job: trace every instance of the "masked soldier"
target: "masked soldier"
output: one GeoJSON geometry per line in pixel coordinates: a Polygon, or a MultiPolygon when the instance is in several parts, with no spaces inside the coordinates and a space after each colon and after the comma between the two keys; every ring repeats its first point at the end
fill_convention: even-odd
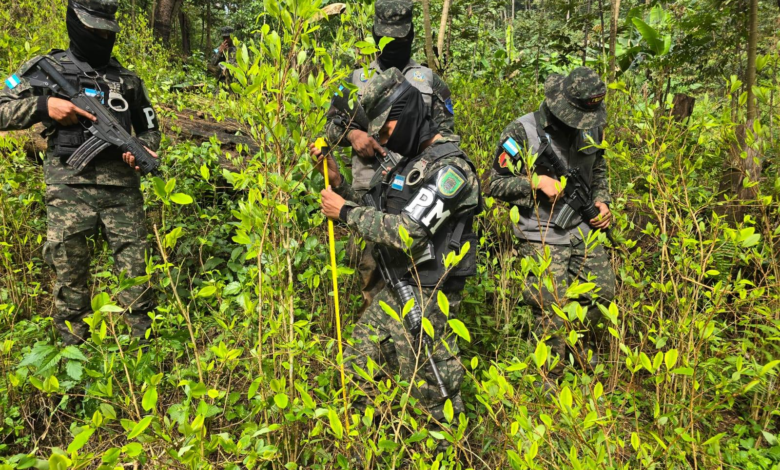
{"type": "MultiPolygon", "coordinates": [[[[91,298],[88,286],[90,262],[89,239],[97,234],[99,227],[113,252],[115,270],[125,277],[136,278],[146,275],[147,235],[139,177],[133,156],[111,147],[102,152],[84,170],[78,171],[65,163],[90,135],[86,129],[94,117],[70,102],[55,95],[47,88],[34,86],[29,78],[39,72],[35,65],[39,60],[48,60],[77,88],[97,97],[106,105],[129,132],[133,129],[140,140],[151,150],[157,150],[161,138],[155,113],[142,80],[111,56],[119,26],[115,19],[118,0],[71,0],[67,7],[66,22],[70,44],[67,50],[53,50],[48,55],[31,60],[5,81],[6,87],[0,93],[0,130],[19,130],[43,122],[48,145],[44,165],[48,227],[44,258],[57,274],[53,293],[55,304],[54,323],[66,345],[83,342],[89,331],[84,319],[91,310],[91,298]]],[[[154,301],[148,282],[126,289],[118,294],[118,301],[129,310],[126,317],[135,337],[143,337],[151,324],[149,313],[154,309],[154,301]]]]}
{"type": "MultiPolygon", "coordinates": [[[[474,166],[458,146],[454,138],[441,136],[428,114],[423,94],[408,81],[398,69],[392,68],[376,75],[366,89],[361,102],[370,120],[368,133],[386,148],[403,156],[400,162],[368,193],[379,209],[362,204],[358,192],[347,184],[330,156],[329,177],[334,189],[326,188],[322,193],[322,210],[327,217],[343,222],[357,235],[387,249],[387,266],[412,288],[434,330],[432,355],[456,413],[464,410],[460,395],[460,387],[463,375],[456,341],[447,320],[458,317],[466,278],[476,273],[476,237],[472,230],[472,221],[479,205],[479,186],[474,166]],[[462,261],[454,269],[445,267],[444,258],[452,251],[459,253],[467,241],[470,247],[462,261]],[[438,290],[448,298],[449,317],[441,311],[437,302],[438,290]],[[413,241],[408,249],[400,233],[404,228],[413,241]]],[[[379,305],[384,302],[400,313],[405,305],[396,286],[386,285],[374,298],[356,325],[348,351],[352,370],[362,369],[375,376],[388,350],[397,357],[402,380],[424,380],[423,386],[414,388],[414,394],[438,421],[442,420],[445,400],[425,352],[418,355],[417,340],[408,332],[415,327],[391,317],[379,305]]],[[[354,377],[365,391],[370,385],[357,373],[354,377]]]]}
{"type": "MultiPolygon", "coordinates": [[[[614,298],[615,278],[603,245],[587,246],[584,240],[593,229],[607,230],[611,222],[610,203],[606,164],[601,150],[592,145],[602,142],[606,116],[604,100],[606,87],[594,71],[581,66],[567,76],[551,75],[545,83],[545,99],[538,111],[524,115],[510,124],[502,134],[487,189],[489,194],[518,208],[519,220],[514,229],[522,256],[552,261],[541,278],[531,275],[527,278],[524,293],[524,301],[531,307],[536,319],[534,333],[536,340],[544,340],[560,358],[575,357],[575,364],[584,365],[592,360],[583,344],[595,353],[596,328],[602,318],[597,302],[608,303],[614,298]],[[577,212],[572,218],[558,217],[568,210],[559,180],[561,175],[542,164],[551,160],[547,157],[557,157],[566,168],[578,168],[587,187],[579,189],[581,195],[590,192],[590,210],[577,212]],[[562,309],[569,301],[564,294],[574,281],[595,282],[598,288],[575,299],[587,311],[585,325],[579,329],[575,314],[566,322],[550,308],[555,303],[562,309]],[[584,335],[568,356],[566,342],[569,328],[580,330],[584,335]],[[526,168],[527,153],[539,155],[534,168],[526,168]],[[544,283],[545,278],[552,280],[552,284],[544,283]],[[539,176],[536,181],[532,176],[535,172],[539,176]]],[[[548,377],[547,386],[562,373],[563,363],[559,362],[548,377]]],[[[575,188],[577,181],[567,180],[569,190],[575,188]]]]}
{"type": "Polygon", "coordinates": [[[207,68],[209,72],[221,83],[229,83],[230,73],[222,63],[236,64],[236,53],[237,49],[234,44],[231,36],[235,30],[231,27],[222,27],[221,32],[223,41],[219,47],[213,51],[213,54],[207,68]]]}
{"type": "MultiPolygon", "coordinates": [[[[422,93],[424,104],[424,112],[430,116],[434,127],[443,137],[454,137],[454,111],[450,91],[446,83],[430,69],[412,60],[412,48],[415,33],[413,23],[413,0],[376,0],[373,34],[377,47],[383,37],[394,38],[384,48],[377,60],[371,63],[366,71],[362,68],[355,70],[350,77],[350,82],[357,87],[359,97],[363,95],[375,76],[380,72],[394,67],[400,70],[408,82],[422,93]]],[[[352,167],[352,188],[359,193],[366,192],[380,162],[374,157],[376,152],[382,153],[381,146],[363,130],[359,129],[331,108],[326,129],[328,141],[334,145],[351,146],[353,150],[352,167]]],[[[381,287],[381,280],[375,270],[376,266],[371,254],[370,243],[359,260],[358,268],[363,284],[364,295],[367,305],[371,298],[381,287]]]]}

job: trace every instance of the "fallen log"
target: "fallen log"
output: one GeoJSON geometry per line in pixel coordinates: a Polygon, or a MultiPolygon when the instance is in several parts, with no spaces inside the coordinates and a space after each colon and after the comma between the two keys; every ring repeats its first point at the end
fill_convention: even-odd
{"type": "MultiPolygon", "coordinates": [[[[192,110],[175,111],[169,108],[162,108],[163,112],[160,120],[162,133],[177,142],[188,141],[198,144],[209,141],[214,136],[222,145],[222,149],[235,155],[240,144],[243,148],[245,153],[250,155],[259,151],[258,145],[249,137],[244,129],[237,121],[230,119],[217,122],[204,113],[192,110]]],[[[10,131],[0,132],[0,138],[13,137],[23,141],[23,147],[29,159],[40,163],[40,155],[47,150],[47,141],[40,135],[44,128],[40,123],[30,129],[21,131],[10,131]]],[[[228,160],[224,153],[220,160],[220,166],[232,171],[237,171],[235,159],[228,160]]]]}

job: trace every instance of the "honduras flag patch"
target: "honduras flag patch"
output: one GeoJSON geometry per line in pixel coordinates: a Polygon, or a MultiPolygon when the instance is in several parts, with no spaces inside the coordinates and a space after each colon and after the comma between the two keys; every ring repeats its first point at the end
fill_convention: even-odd
{"type": "Polygon", "coordinates": [[[447,98],[445,101],[445,106],[451,115],[454,115],[454,105],[451,98],[447,98]]]}
{"type": "Polygon", "coordinates": [[[13,75],[6,79],[5,84],[7,88],[12,90],[13,89],[20,84],[20,80],[17,75],[13,75]]]}
{"type": "Polygon", "coordinates": [[[391,186],[391,188],[398,191],[402,191],[404,189],[405,183],[405,177],[401,175],[396,175],[393,182],[391,186]]]}
{"type": "Polygon", "coordinates": [[[520,148],[517,142],[511,137],[508,137],[502,145],[504,149],[511,157],[516,158],[520,152],[520,148]]]}

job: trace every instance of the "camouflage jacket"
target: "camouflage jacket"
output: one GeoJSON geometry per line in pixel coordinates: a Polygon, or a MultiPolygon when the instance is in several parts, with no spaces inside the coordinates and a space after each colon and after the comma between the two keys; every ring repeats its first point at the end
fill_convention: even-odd
{"type": "MultiPolygon", "coordinates": [[[[49,145],[44,163],[45,183],[50,184],[95,184],[128,187],[138,187],[140,183],[139,175],[122,160],[119,150],[115,148],[109,148],[97,157],[80,173],[68,166],[62,158],[54,156],[54,149],[57,136],[62,126],[51,120],[45,110],[45,104],[52,91],[47,89],[33,88],[24,76],[38,57],[22,65],[17,73],[6,79],[4,90],[0,90],[0,130],[19,130],[28,128],[42,122],[46,129],[44,135],[48,138],[49,145]]],[[[112,75],[118,77],[117,85],[121,87],[121,94],[128,104],[128,110],[123,113],[114,113],[121,122],[128,122],[137,136],[149,149],[158,150],[161,136],[156,116],[143,81],[133,72],[121,66],[117,60],[112,58],[110,64],[99,72],[106,75],[112,75]]],[[[57,67],[63,73],[74,68],[73,64],[63,51],[52,51],[47,57],[54,60],[57,67]]]]}
{"type": "MultiPolygon", "coordinates": [[[[421,92],[427,108],[439,134],[459,140],[458,136],[454,132],[454,109],[450,89],[442,79],[430,69],[419,64],[412,60],[402,71],[408,81],[421,92]]],[[[329,143],[346,147],[351,145],[345,134],[358,126],[341,116],[332,106],[327,115],[327,121],[325,131],[329,143]]],[[[353,186],[359,191],[367,190],[371,179],[378,166],[378,161],[373,158],[362,158],[353,154],[352,163],[353,186]]],[[[370,64],[367,72],[362,69],[354,70],[349,81],[358,88],[358,94],[361,98],[364,91],[374,76],[380,69],[376,61],[370,64]]]]}
{"type": "MultiPolygon", "coordinates": [[[[342,183],[333,190],[346,199],[348,205],[355,206],[348,213],[346,225],[364,239],[402,250],[407,248],[399,233],[400,227],[404,227],[413,241],[411,251],[416,252],[426,245],[430,238],[428,230],[404,212],[396,215],[389,214],[361,204],[360,193],[356,191],[342,179],[342,183]]],[[[424,169],[422,176],[423,182],[434,176],[442,169],[450,165],[456,167],[466,178],[463,189],[458,192],[454,199],[448,202],[451,212],[451,219],[456,220],[465,214],[474,212],[479,205],[480,191],[477,176],[467,161],[461,157],[445,157],[435,161],[424,169]]],[[[450,142],[457,143],[457,139],[452,137],[445,137],[436,141],[429,147],[423,151],[423,157],[437,146],[450,142]]]]}
{"type": "MultiPolygon", "coordinates": [[[[455,135],[454,128],[454,109],[450,90],[446,82],[429,68],[422,66],[413,60],[401,71],[412,85],[420,90],[430,111],[430,115],[439,133],[446,137],[455,135]]],[[[332,107],[327,116],[326,133],[329,142],[333,145],[350,146],[349,142],[345,137],[348,130],[340,119],[336,119],[339,113],[332,107]]],[[[373,77],[380,69],[378,64],[375,60],[368,66],[368,76],[362,68],[354,70],[350,78],[349,82],[358,87],[358,95],[362,96],[363,91],[373,77]]]]}
{"type": "MultiPolygon", "coordinates": [[[[539,225],[546,229],[546,220],[533,222],[527,221],[524,226],[522,218],[538,219],[541,206],[548,204],[546,198],[536,197],[529,178],[529,172],[522,166],[522,160],[515,162],[515,170],[511,171],[507,162],[507,156],[500,144],[511,136],[525,151],[535,151],[531,142],[538,142],[538,138],[529,139],[523,121],[533,119],[533,114],[524,116],[509,124],[502,133],[486,189],[486,194],[518,207],[521,217],[521,231],[525,231],[525,238],[532,240],[539,238],[538,234],[531,234],[534,230],[539,231],[539,225]]],[[[590,156],[583,155],[579,147],[588,145],[557,128],[550,118],[549,111],[543,106],[540,115],[542,119],[541,126],[548,134],[555,148],[562,153],[565,161],[571,165],[576,165],[579,159],[586,158],[594,163],[583,169],[583,173],[590,179],[593,200],[610,204],[610,199],[606,164],[602,152],[595,152],[590,156]]],[[[569,234],[552,227],[546,237],[547,243],[568,243],[569,234]]],[[[579,227],[571,227],[570,232],[582,229],[587,233],[587,224],[580,224],[578,219],[579,227]]],[[[603,134],[600,128],[596,134],[603,134]]],[[[551,176],[557,179],[557,175],[547,174],[551,176]]],[[[545,174],[542,170],[538,174],[545,174]]],[[[542,219],[549,218],[543,215],[542,219]]]]}
{"type": "Polygon", "coordinates": [[[235,46],[231,46],[224,53],[220,53],[219,49],[215,49],[211,59],[210,60],[207,67],[208,71],[216,78],[221,80],[229,77],[230,73],[221,67],[221,63],[226,62],[232,65],[236,65],[236,57],[237,49],[235,46]]]}

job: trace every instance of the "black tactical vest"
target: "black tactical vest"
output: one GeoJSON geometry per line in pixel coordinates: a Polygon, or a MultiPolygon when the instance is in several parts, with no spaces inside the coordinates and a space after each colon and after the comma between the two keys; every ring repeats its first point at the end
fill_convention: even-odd
{"type": "MultiPolygon", "coordinates": [[[[457,218],[453,218],[446,222],[446,226],[439,228],[422,252],[413,254],[415,262],[416,274],[411,265],[407,254],[400,252],[391,261],[394,266],[388,267],[406,275],[415,285],[419,276],[420,287],[438,287],[445,292],[457,292],[464,289],[466,278],[476,274],[476,260],[477,238],[473,230],[473,220],[479,208],[457,218]],[[470,242],[469,252],[454,269],[447,274],[444,263],[444,257],[454,250],[457,255],[465,242],[470,242]]],[[[379,205],[386,214],[399,215],[414,196],[430,174],[424,171],[418,176],[412,174],[415,168],[428,167],[438,160],[447,157],[458,157],[468,164],[472,171],[476,172],[474,165],[462,151],[452,142],[430,147],[416,157],[399,166],[383,181],[393,181],[396,176],[402,176],[406,182],[402,190],[395,190],[385,183],[374,188],[373,197],[381,196],[379,205]]]]}
{"type": "MultiPolygon", "coordinates": [[[[86,64],[78,65],[72,61],[66,51],[54,50],[50,54],[60,65],[62,74],[74,86],[92,96],[98,97],[107,107],[127,131],[131,132],[132,122],[126,95],[127,91],[120,75],[120,70],[113,58],[108,66],[96,71],[86,64]],[[108,107],[110,101],[113,106],[108,107]]],[[[91,137],[91,133],[80,124],[69,126],[63,126],[55,122],[46,131],[49,147],[55,156],[66,159],[76,151],[85,141],[91,137]]],[[[103,158],[109,153],[117,154],[119,150],[113,146],[105,151],[97,158],[103,158]]]]}

